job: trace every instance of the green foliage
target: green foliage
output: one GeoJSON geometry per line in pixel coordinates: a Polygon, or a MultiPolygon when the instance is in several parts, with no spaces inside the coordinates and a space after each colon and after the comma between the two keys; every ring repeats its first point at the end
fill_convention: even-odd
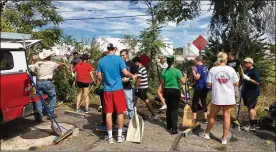
{"type": "Polygon", "coordinates": [[[270,82],[268,78],[271,77],[272,72],[270,67],[271,61],[265,59],[265,51],[264,47],[265,45],[263,35],[265,27],[265,21],[261,14],[267,2],[258,0],[248,1],[236,1],[232,0],[228,1],[212,0],[212,5],[214,5],[214,12],[211,20],[211,24],[210,28],[211,32],[211,36],[209,39],[209,44],[206,50],[206,61],[209,68],[211,68],[216,60],[216,56],[218,52],[223,51],[227,53],[231,51],[235,52],[238,59],[242,60],[247,57],[251,57],[254,61],[254,66],[258,68],[260,72],[261,79],[262,85],[270,82]]]}
{"type": "Polygon", "coordinates": [[[199,11],[200,7],[199,8],[200,1],[196,0],[191,0],[193,1],[189,2],[178,0],[161,0],[157,5],[153,7],[153,11],[156,18],[160,23],[165,23],[163,22],[169,21],[176,22],[178,25],[181,21],[185,21],[190,20],[194,18],[199,15],[199,11]]]}
{"type": "MultiPolygon", "coordinates": [[[[6,4],[5,9],[1,13],[1,17],[3,17],[3,22],[7,23],[13,30],[13,32],[24,33],[29,34],[33,34],[33,38],[42,39],[42,47],[48,48],[52,46],[59,41],[62,34],[62,32],[58,27],[50,28],[42,30],[35,32],[34,29],[41,28],[46,25],[51,24],[55,26],[59,25],[63,20],[63,19],[57,12],[55,7],[50,0],[38,0],[18,1],[14,0],[6,4]]],[[[4,28],[0,31],[10,32],[9,28],[4,28]]]]}
{"type": "Polygon", "coordinates": [[[62,34],[62,30],[58,28],[54,27],[55,28],[50,28],[36,32],[33,32],[32,35],[34,39],[42,39],[42,47],[45,48],[49,48],[53,46],[54,44],[59,42],[60,38],[60,37],[62,34]]]}
{"type": "MultiPolygon", "coordinates": [[[[242,43],[240,47],[241,49],[240,53],[239,58],[241,61],[247,57],[251,57],[254,61],[254,66],[257,67],[260,72],[260,75],[262,84],[272,83],[271,82],[271,80],[269,80],[273,73],[271,66],[273,63],[273,61],[265,59],[265,52],[264,45],[265,47],[264,39],[260,39],[261,35],[255,35],[255,37],[250,37],[248,34],[246,37],[244,36],[246,43],[242,43]]],[[[210,69],[213,65],[214,67],[214,62],[216,61],[216,57],[217,53],[224,50],[224,52],[228,53],[231,49],[229,40],[227,37],[223,37],[222,42],[220,42],[211,38],[209,40],[209,44],[207,48],[206,49],[206,63],[210,69]]]]}
{"type": "MultiPolygon", "coordinates": [[[[70,68],[65,67],[61,67],[57,69],[54,74],[53,80],[55,87],[58,101],[64,101],[68,99],[76,98],[76,88],[72,86],[74,80],[69,69],[70,68]]],[[[59,60],[58,62],[64,62],[60,60],[59,60]]]]}
{"type": "Polygon", "coordinates": [[[161,53],[161,51],[160,49],[165,47],[165,44],[160,40],[161,36],[160,34],[161,28],[158,24],[154,23],[150,26],[151,27],[144,29],[146,30],[141,31],[140,37],[141,39],[141,46],[140,48],[141,52],[147,53],[151,58],[155,58],[156,54],[159,53],[157,54],[161,53]]]}
{"type": "Polygon", "coordinates": [[[123,37],[123,39],[121,43],[126,44],[124,45],[128,45],[127,46],[126,50],[127,49],[134,51],[138,45],[138,41],[139,42],[136,36],[135,35],[131,35],[125,34],[123,37]]]}
{"type": "Polygon", "coordinates": [[[181,47],[177,48],[174,48],[173,51],[175,54],[176,55],[183,55],[183,48],[181,47]]]}
{"type": "MultiPolygon", "coordinates": [[[[261,34],[265,31],[265,21],[263,17],[261,12],[262,12],[266,3],[265,1],[256,0],[248,1],[240,1],[232,0],[226,1],[216,0],[212,0],[211,3],[214,7],[214,11],[213,15],[211,19],[211,23],[210,27],[211,37],[217,41],[223,39],[228,38],[229,43],[224,44],[228,46],[224,49],[230,49],[232,51],[236,52],[236,57],[239,57],[239,55],[242,50],[241,46],[246,45],[247,43],[247,39],[248,35],[253,36],[254,38],[254,33],[261,34]]],[[[226,50],[224,51],[230,51],[226,50]]]]}
{"type": "Polygon", "coordinates": [[[3,15],[2,17],[1,15],[1,20],[0,31],[3,32],[1,31],[6,32],[14,32],[14,31],[11,26],[11,23],[8,21],[4,21],[3,15]]]}

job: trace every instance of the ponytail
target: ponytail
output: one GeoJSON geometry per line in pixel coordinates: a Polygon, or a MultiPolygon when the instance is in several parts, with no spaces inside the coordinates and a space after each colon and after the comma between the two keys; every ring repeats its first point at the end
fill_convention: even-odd
{"type": "Polygon", "coordinates": [[[168,70],[168,69],[172,67],[170,66],[172,66],[174,62],[174,58],[172,57],[167,57],[167,62],[168,66],[166,70],[168,70]]]}

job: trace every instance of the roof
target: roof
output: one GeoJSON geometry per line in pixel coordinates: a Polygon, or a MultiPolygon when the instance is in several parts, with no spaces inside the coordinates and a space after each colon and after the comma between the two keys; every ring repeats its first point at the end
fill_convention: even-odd
{"type": "Polygon", "coordinates": [[[23,48],[23,45],[19,43],[15,43],[1,42],[1,49],[16,49],[23,48]]]}
{"type": "Polygon", "coordinates": [[[16,33],[6,32],[1,32],[1,39],[14,40],[21,40],[25,39],[26,40],[31,38],[31,34],[16,33]]]}

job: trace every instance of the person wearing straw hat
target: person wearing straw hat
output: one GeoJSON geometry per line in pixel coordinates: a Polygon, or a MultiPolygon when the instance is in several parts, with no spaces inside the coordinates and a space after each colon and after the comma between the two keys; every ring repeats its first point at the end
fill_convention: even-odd
{"type": "MultiPolygon", "coordinates": [[[[39,52],[39,57],[41,61],[36,62],[34,65],[33,72],[35,72],[37,77],[37,83],[36,83],[39,90],[48,95],[49,103],[49,110],[51,114],[55,117],[57,117],[55,113],[54,115],[54,109],[56,105],[56,93],[54,85],[52,80],[53,78],[54,70],[58,68],[60,66],[65,66],[67,65],[62,63],[60,64],[56,63],[52,61],[51,62],[51,58],[54,54],[55,53],[50,50],[43,49],[43,50],[40,54],[39,52]]],[[[38,115],[36,120],[41,121],[42,121],[42,115],[43,117],[42,110],[42,104],[41,102],[37,102],[36,104],[36,108],[38,115]]]]}
{"type": "Polygon", "coordinates": [[[254,67],[253,66],[253,59],[249,58],[245,58],[243,62],[243,67],[244,65],[245,69],[243,77],[244,80],[243,96],[244,105],[246,105],[248,109],[250,124],[250,130],[254,130],[258,127],[257,124],[257,115],[255,107],[257,103],[258,96],[260,95],[260,89],[259,85],[260,81],[259,74],[258,70],[254,67]]]}
{"type": "Polygon", "coordinates": [[[93,74],[93,69],[91,65],[88,62],[89,57],[88,54],[84,54],[81,56],[81,60],[83,60],[77,64],[74,69],[76,75],[75,78],[76,82],[75,84],[78,89],[77,101],[76,108],[76,112],[81,112],[81,111],[78,106],[79,106],[82,95],[85,97],[85,113],[89,113],[90,112],[89,107],[89,98],[88,93],[89,95],[89,87],[91,79],[93,84],[95,81],[93,74]]]}

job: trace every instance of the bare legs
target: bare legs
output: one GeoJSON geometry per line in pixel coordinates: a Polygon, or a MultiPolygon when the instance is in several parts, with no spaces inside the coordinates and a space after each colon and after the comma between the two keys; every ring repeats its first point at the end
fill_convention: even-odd
{"type": "Polygon", "coordinates": [[[89,106],[89,98],[88,94],[89,92],[89,88],[88,87],[86,88],[78,88],[78,92],[77,99],[76,108],[79,109],[81,105],[80,106],[80,102],[82,98],[82,95],[84,99],[85,97],[85,109],[88,110],[89,106]]]}
{"type": "Polygon", "coordinates": [[[226,138],[230,127],[230,123],[231,123],[230,121],[232,108],[233,106],[231,105],[223,106],[211,104],[210,115],[209,113],[209,118],[206,130],[205,129],[205,133],[210,133],[210,131],[215,123],[216,121],[216,119],[217,115],[221,108],[222,108],[223,112],[224,119],[223,130],[223,138],[226,138]]]}

